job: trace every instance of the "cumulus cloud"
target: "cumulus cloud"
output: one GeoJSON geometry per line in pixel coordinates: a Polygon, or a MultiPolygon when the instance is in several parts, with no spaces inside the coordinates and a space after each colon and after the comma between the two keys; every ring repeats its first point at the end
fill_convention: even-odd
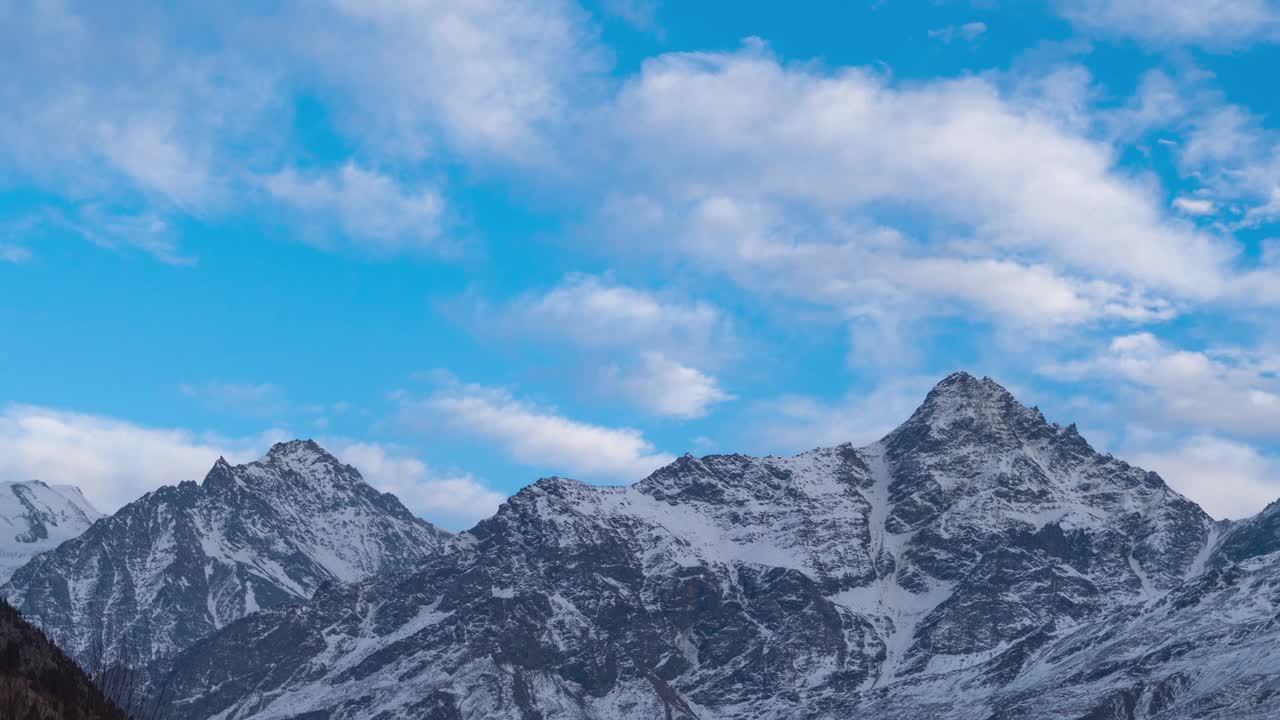
{"type": "Polygon", "coordinates": [[[1280,459],[1266,455],[1250,445],[1210,435],[1196,437],[1173,449],[1140,451],[1131,455],[1132,461],[1139,466],[1156,471],[1175,489],[1197,503],[1216,519],[1240,519],[1254,515],[1270,503],[1280,498],[1280,459]]]}
{"type": "Polygon", "coordinates": [[[662,353],[650,351],[641,354],[640,361],[632,368],[625,368],[617,364],[606,367],[602,380],[605,389],[622,395],[635,405],[656,415],[687,419],[706,416],[712,406],[734,397],[721,389],[715,377],[667,358],[662,353]]]}
{"type": "Polygon", "coordinates": [[[1174,2],[1159,0],[1058,0],[1057,5],[1064,15],[1080,27],[1106,34],[1131,36],[1156,45],[1196,44],[1221,49],[1225,49],[1260,40],[1269,41],[1280,37],[1280,6],[1272,0],[1181,0],[1174,2]]]}
{"type": "Polygon", "coordinates": [[[552,409],[541,408],[515,397],[505,389],[449,381],[437,392],[423,399],[401,398],[400,419],[408,427],[426,430],[441,425],[463,434],[494,443],[497,448],[516,461],[551,473],[572,475],[587,481],[605,480],[638,481],[659,467],[674,460],[674,456],[657,450],[641,431],[632,428],[597,425],[564,417],[552,409]]]}
{"type": "Polygon", "coordinates": [[[295,210],[300,222],[322,242],[328,239],[326,229],[333,219],[351,242],[381,253],[410,248],[440,251],[449,247],[440,237],[440,227],[445,204],[438,191],[431,189],[409,189],[389,176],[363,168],[352,161],[330,173],[306,174],[290,168],[262,178],[263,186],[272,197],[295,210]]]}
{"type": "Polygon", "coordinates": [[[1258,437],[1280,437],[1280,363],[1270,354],[1231,348],[1195,351],[1171,347],[1150,333],[1143,332],[1114,338],[1105,351],[1085,359],[1056,364],[1042,369],[1043,374],[1065,380],[1093,378],[1116,383],[1122,388],[1127,388],[1134,407],[1147,414],[1153,422],[1168,423],[1195,430],[1258,437]]]}
{"type": "Polygon", "coordinates": [[[478,324],[487,330],[544,340],[567,340],[600,358],[600,386],[606,393],[623,398],[648,413],[685,419],[705,416],[713,405],[731,398],[706,368],[715,366],[737,351],[733,324],[725,312],[710,303],[618,284],[607,277],[573,274],[548,291],[522,295],[492,312],[482,312],[478,324]]]}
{"type": "Polygon", "coordinates": [[[1169,216],[1163,199],[1145,182],[1118,169],[1114,148],[1046,112],[1044,93],[1006,93],[985,77],[945,80],[898,87],[881,75],[853,67],[827,73],[809,66],[786,67],[757,42],[736,53],[673,53],[649,60],[620,93],[613,120],[627,162],[640,179],[611,202],[604,228],[621,228],[639,244],[662,238],[661,250],[695,256],[702,267],[719,269],[743,284],[830,304],[853,316],[886,305],[928,313],[952,300],[1022,323],[1076,323],[1111,318],[1145,321],[1170,316],[1178,299],[1202,300],[1223,294],[1238,247],[1169,216]],[[919,226],[909,233],[891,227],[905,210],[919,226]]]}
{"type": "MultiPolygon", "coordinates": [[[[125,0],[109,8],[74,0],[56,3],[0,2],[0,70],[8,80],[0,90],[0,177],[56,195],[71,209],[92,201],[123,215],[157,218],[168,225],[189,217],[204,221],[246,208],[257,198],[265,174],[270,196],[286,206],[309,212],[332,202],[333,219],[364,244],[382,252],[439,246],[440,190],[406,186],[363,165],[350,164],[327,176],[295,169],[299,153],[310,163],[309,148],[296,148],[290,120],[296,97],[324,103],[335,132],[354,154],[383,166],[460,158],[513,166],[554,158],[547,135],[568,118],[570,102],[603,63],[586,13],[569,0],[497,2],[283,2],[247,13],[192,6],[173,8],[125,0]]],[[[85,236],[116,237],[86,222],[85,236]]],[[[181,256],[172,246],[155,248],[162,259],[181,256]]]]}

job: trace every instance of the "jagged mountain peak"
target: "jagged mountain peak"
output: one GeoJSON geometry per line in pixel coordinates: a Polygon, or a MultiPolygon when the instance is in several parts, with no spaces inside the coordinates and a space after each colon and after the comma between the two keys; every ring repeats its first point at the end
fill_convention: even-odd
{"type": "Polygon", "coordinates": [[[989,377],[979,378],[967,372],[959,371],[946,376],[928,393],[923,403],[913,414],[911,420],[944,426],[963,418],[981,419],[991,422],[1019,420],[1029,416],[1044,419],[1037,409],[1025,407],[1001,384],[989,377]]]}
{"type": "Polygon", "coordinates": [[[275,443],[268,451],[261,462],[270,462],[290,464],[314,464],[318,462],[331,463],[340,463],[335,457],[312,439],[295,439],[287,441],[275,443]]]}
{"type": "Polygon", "coordinates": [[[235,466],[220,456],[206,476],[203,485],[206,490],[218,491],[237,486],[263,491],[282,489],[310,491],[325,493],[358,491],[365,483],[357,469],[344,463],[311,439],[297,439],[274,444],[261,459],[235,466]]]}
{"type": "Polygon", "coordinates": [[[408,570],[450,536],[415,516],[395,498],[364,483],[358,472],[307,439],[274,445],[263,459],[237,466],[219,457],[200,485],[189,481],[151,491],[74,539],[20,567],[4,590],[19,607],[75,655],[81,657],[97,642],[104,644],[110,657],[149,660],[169,656],[210,632],[246,614],[281,602],[306,599],[325,582],[354,582],[378,573],[408,570]]]}
{"type": "Polygon", "coordinates": [[[1059,452],[1082,457],[1096,454],[1072,424],[1065,428],[1048,422],[1038,408],[1025,406],[1005,387],[989,377],[978,378],[968,372],[956,372],[943,379],[928,393],[924,401],[907,420],[881,441],[893,453],[927,451],[944,454],[978,450],[986,454],[1016,452],[1030,446],[1056,445],[1059,452]]]}

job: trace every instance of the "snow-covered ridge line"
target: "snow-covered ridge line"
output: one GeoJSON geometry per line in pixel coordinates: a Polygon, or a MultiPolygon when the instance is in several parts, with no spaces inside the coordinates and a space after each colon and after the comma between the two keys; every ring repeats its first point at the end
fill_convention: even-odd
{"type": "MultiPolygon", "coordinates": [[[[884,439],[865,448],[820,448],[792,457],[684,456],[631,487],[600,488],[558,477],[540,480],[509,499],[495,515],[453,539],[414,571],[324,590],[306,604],[266,610],[231,624],[179,658],[175,682],[180,717],[290,718],[300,714],[361,719],[419,715],[435,718],[673,718],[681,720],[840,718],[1007,720],[1149,717],[1218,696],[1226,671],[1207,662],[1230,634],[1196,611],[1196,603],[1219,604],[1265,565],[1280,541],[1234,528],[1227,533],[1157,476],[1094,450],[1072,426],[1052,425],[993,381],[959,373],[942,380],[913,415],[884,439]],[[1165,620],[1204,640],[1199,665],[1181,662],[1177,635],[1159,635],[1165,620]]],[[[1230,714],[1196,711],[1196,717],[1268,717],[1280,709],[1278,691],[1230,714]]],[[[1219,612],[1218,623],[1265,620],[1270,594],[1258,590],[1243,614],[1219,612]]]]}

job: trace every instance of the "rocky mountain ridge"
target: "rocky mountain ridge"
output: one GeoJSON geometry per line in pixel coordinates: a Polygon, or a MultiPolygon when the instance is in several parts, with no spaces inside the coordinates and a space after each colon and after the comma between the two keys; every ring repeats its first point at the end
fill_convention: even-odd
{"type": "Polygon", "coordinates": [[[412,571],[322,588],[311,600],[255,612],[195,644],[178,658],[171,678],[180,718],[520,719],[939,718],[1006,720],[1041,718],[1265,718],[1280,714],[1276,641],[1280,640],[1280,508],[1236,524],[1217,523],[1155,475],[1093,450],[1072,426],[1052,425],[991,380],[957,373],[940,382],[910,419],[877,444],[816,449],[794,457],[685,456],[631,487],[595,487],[562,478],[545,478],[517,493],[491,518],[452,539],[412,571]]]}
{"type": "Polygon", "coordinates": [[[108,662],[139,666],[172,656],[199,639],[245,615],[282,602],[305,599],[326,583],[354,582],[380,573],[411,569],[450,536],[411,514],[396,498],[367,486],[354,468],[343,464],[310,440],[276,444],[260,461],[234,467],[220,458],[200,484],[188,481],[151,492],[18,570],[0,592],[74,657],[82,659],[102,651],[108,662]]]}

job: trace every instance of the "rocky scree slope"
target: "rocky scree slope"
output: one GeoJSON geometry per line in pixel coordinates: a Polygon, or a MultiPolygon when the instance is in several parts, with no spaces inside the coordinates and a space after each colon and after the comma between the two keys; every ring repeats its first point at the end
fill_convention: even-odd
{"type": "MultiPolygon", "coordinates": [[[[252,614],[193,646],[178,659],[172,677],[176,716],[194,718],[514,719],[943,718],[971,719],[1172,717],[1170,708],[1191,708],[1242,671],[1200,663],[1240,632],[1253,639],[1255,656],[1274,635],[1276,596],[1266,572],[1277,535],[1264,518],[1229,528],[1165,485],[1158,476],[1093,450],[1074,428],[1052,425],[993,381],[959,373],[943,379],[909,420],[877,444],[816,449],[794,457],[685,456],[631,487],[595,487],[562,478],[543,479],[512,497],[493,517],[454,538],[413,572],[320,590],[312,600],[252,614]],[[1194,644],[1197,655],[1168,646],[1194,644]],[[1240,594],[1253,598],[1241,615],[1240,594]]],[[[1202,714],[1185,717],[1263,717],[1280,712],[1280,701],[1259,678],[1244,688],[1258,715],[1202,714]]]]}
{"type": "Polygon", "coordinates": [[[49,485],[40,481],[0,483],[0,584],[4,583],[20,567],[36,554],[52,549],[83,532],[102,515],[91,505],[78,488],[68,485],[49,485]]]}
{"type": "Polygon", "coordinates": [[[200,484],[191,481],[153,491],[94,525],[81,536],[39,556],[17,571],[0,592],[73,656],[83,661],[92,654],[105,662],[141,666],[177,653],[202,637],[247,614],[286,601],[308,599],[322,584],[355,582],[375,574],[411,569],[446,540],[448,534],[413,516],[394,496],[374,490],[357,473],[309,440],[275,444],[262,460],[234,467],[220,458],[200,484]]]}

